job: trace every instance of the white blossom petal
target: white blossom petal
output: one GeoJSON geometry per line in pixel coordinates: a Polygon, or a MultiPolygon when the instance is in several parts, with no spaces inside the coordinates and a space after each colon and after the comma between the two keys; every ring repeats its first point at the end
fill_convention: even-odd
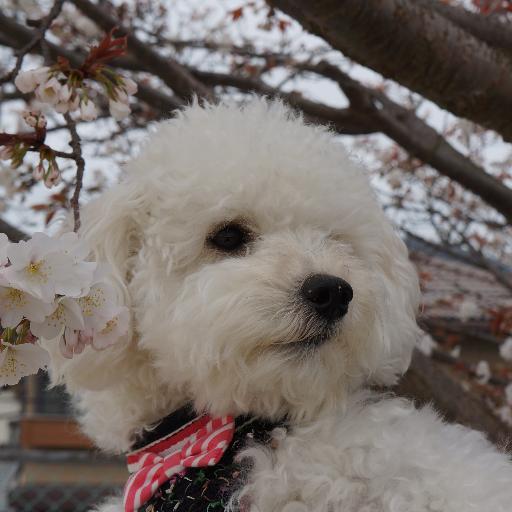
{"type": "Polygon", "coordinates": [[[437,343],[430,335],[425,332],[424,331],[422,335],[418,340],[416,345],[419,351],[425,355],[431,357],[433,350],[437,347],[437,343]]]}
{"type": "Polygon", "coordinates": [[[7,254],[12,265],[0,271],[8,282],[9,286],[23,290],[47,302],[53,302],[55,294],[77,297],[88,292],[96,264],[88,262],[81,262],[64,250],[58,239],[52,238],[42,233],[35,233],[31,240],[9,245],[7,254]]]}
{"type": "Polygon", "coordinates": [[[8,262],[7,253],[7,249],[10,243],[8,238],[6,234],[4,233],[0,233],[0,266],[5,266],[8,262]]]}
{"type": "Polygon", "coordinates": [[[131,111],[129,105],[120,101],[109,100],[109,109],[111,114],[114,119],[118,120],[118,121],[128,116],[131,111]]]}
{"type": "Polygon", "coordinates": [[[26,344],[14,345],[2,341],[0,344],[0,386],[17,384],[22,377],[36,373],[39,369],[44,368],[49,364],[49,356],[47,351],[37,344],[25,343],[26,344]]]}
{"type": "Polygon", "coordinates": [[[49,303],[31,295],[25,291],[7,286],[0,286],[0,318],[2,326],[7,327],[14,327],[24,318],[36,322],[43,322],[46,316],[52,314],[56,307],[56,305],[53,301],[49,303]]]}
{"type": "Polygon", "coordinates": [[[501,357],[507,361],[512,361],[512,337],[507,337],[504,342],[500,345],[499,350],[501,357]]]}
{"type": "Polygon", "coordinates": [[[116,314],[117,306],[116,290],[108,282],[100,282],[93,285],[87,295],[77,299],[82,311],[86,329],[94,330],[101,329],[106,323],[106,322],[116,314]]]}
{"type": "Polygon", "coordinates": [[[478,381],[480,384],[484,384],[488,383],[491,377],[491,372],[490,367],[487,361],[483,360],[479,361],[476,367],[475,371],[478,381]]]}
{"type": "Polygon", "coordinates": [[[61,352],[63,356],[70,359],[75,355],[82,353],[85,348],[90,342],[88,338],[84,336],[81,331],[66,328],[64,334],[61,338],[59,343],[59,347],[61,352]]]}
{"type": "Polygon", "coordinates": [[[115,315],[105,323],[105,325],[99,330],[93,333],[92,347],[97,350],[101,350],[115,343],[128,332],[129,318],[129,313],[127,307],[119,307],[115,315]]]}
{"type": "Polygon", "coordinates": [[[31,322],[31,331],[36,337],[48,340],[52,340],[62,335],[65,328],[80,330],[84,328],[84,323],[80,307],[74,298],[62,297],[57,302],[57,306],[54,312],[48,316],[41,322],[31,322]]]}
{"type": "Polygon", "coordinates": [[[127,94],[131,96],[132,95],[136,94],[138,89],[137,83],[131,79],[127,77],[123,77],[123,87],[127,94]]]}
{"type": "Polygon", "coordinates": [[[14,82],[16,86],[22,93],[26,94],[34,91],[38,84],[36,78],[36,76],[33,70],[21,72],[16,76],[14,82]]]}
{"type": "Polygon", "coordinates": [[[80,113],[82,120],[87,121],[92,121],[96,119],[98,115],[97,109],[94,103],[90,100],[82,100],[80,104],[80,113]]]}
{"type": "Polygon", "coordinates": [[[59,101],[59,95],[61,87],[62,87],[57,78],[53,77],[45,82],[40,83],[36,90],[36,97],[41,101],[48,104],[53,105],[57,104],[59,101]]]}

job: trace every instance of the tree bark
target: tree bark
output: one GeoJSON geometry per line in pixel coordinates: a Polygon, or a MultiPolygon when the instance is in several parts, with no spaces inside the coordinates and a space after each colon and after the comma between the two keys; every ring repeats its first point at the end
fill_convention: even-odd
{"type": "Polygon", "coordinates": [[[11,242],[17,242],[28,239],[28,235],[12,225],[0,218],[0,233],[5,233],[11,242]]]}
{"type": "Polygon", "coordinates": [[[499,446],[506,446],[510,443],[511,435],[510,430],[492,412],[482,401],[464,390],[456,378],[445,368],[441,364],[437,364],[428,357],[416,350],[414,354],[410,368],[394,390],[397,394],[413,400],[419,405],[431,404],[449,421],[456,422],[485,433],[489,439],[499,446]]]}
{"type": "Polygon", "coordinates": [[[313,2],[305,0],[267,0],[270,5],[280,9],[298,21],[309,31],[321,37],[348,57],[405,86],[460,117],[464,117],[500,133],[506,141],[512,142],[512,65],[505,56],[453,22],[435,9],[423,7],[423,3],[412,0],[321,0],[313,2]]]}
{"type": "Polygon", "coordinates": [[[257,79],[220,73],[192,71],[198,78],[211,85],[231,86],[246,91],[253,91],[270,96],[277,96],[282,98],[293,106],[300,108],[317,122],[328,125],[341,134],[352,133],[346,129],[361,129],[362,134],[364,127],[368,127],[367,133],[374,131],[380,131],[399,144],[412,155],[435,168],[438,172],[450,178],[480,197],[504,216],[512,224],[512,190],[478,166],[448,143],[443,137],[413,112],[392,101],[384,94],[366,87],[354,80],[336,67],[325,62],[314,65],[303,65],[302,69],[309,70],[336,81],[347,96],[350,102],[350,108],[338,109],[317,104],[290,94],[281,93],[257,79]]]}

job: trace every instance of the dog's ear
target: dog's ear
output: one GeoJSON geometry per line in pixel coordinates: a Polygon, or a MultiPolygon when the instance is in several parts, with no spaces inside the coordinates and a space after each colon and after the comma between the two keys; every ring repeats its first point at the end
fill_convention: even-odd
{"type": "MultiPolygon", "coordinates": [[[[91,250],[91,256],[95,261],[109,263],[111,270],[111,281],[118,293],[118,300],[130,310],[131,302],[128,287],[132,262],[137,254],[140,242],[140,222],[146,211],[144,188],[133,182],[126,182],[115,186],[87,205],[81,213],[82,225],[79,234],[91,250]]],[[[127,336],[114,345],[101,351],[96,351],[87,346],[84,352],[69,359],[64,358],[54,342],[46,344],[52,356],[51,374],[53,383],[65,383],[70,391],[86,389],[96,390],[108,388],[123,372],[128,371],[132,360],[141,358],[133,338],[133,329],[131,325],[127,336]]]]}
{"type": "Polygon", "coordinates": [[[400,376],[408,369],[413,351],[418,339],[420,331],[417,324],[416,319],[420,302],[420,291],[418,275],[413,265],[409,259],[407,247],[387,221],[380,225],[378,237],[381,241],[378,259],[378,271],[374,274],[376,279],[380,281],[379,289],[383,292],[380,298],[381,303],[377,311],[377,317],[374,327],[372,346],[366,351],[366,364],[369,371],[369,381],[373,384],[386,386],[395,384],[400,376]]]}

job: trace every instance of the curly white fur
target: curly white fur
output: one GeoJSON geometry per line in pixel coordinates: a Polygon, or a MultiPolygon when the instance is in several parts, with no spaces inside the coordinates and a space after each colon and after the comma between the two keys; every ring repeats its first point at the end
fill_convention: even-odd
{"type": "MultiPolygon", "coordinates": [[[[309,126],[279,103],[255,99],[242,109],[233,105],[191,106],[175,119],[159,125],[140,156],[129,165],[126,178],[85,209],[83,235],[95,249],[95,257],[112,263],[119,292],[131,309],[133,329],[129,339],[102,352],[88,351],[67,362],[54,353],[54,373],[77,398],[85,431],[104,450],[126,452],[136,434],[187,401],[214,414],[251,414],[269,418],[289,417],[293,427],[275,452],[255,447],[246,452],[256,461],[250,481],[237,498],[248,495],[254,511],[454,512],[464,510],[506,512],[512,500],[512,464],[478,434],[459,427],[443,425],[429,408],[418,411],[402,400],[383,398],[379,402],[360,391],[369,384],[391,384],[408,367],[417,332],[415,317],[419,296],[417,279],[404,246],[377,205],[363,171],[350,161],[328,131],[309,126]],[[301,283],[312,273],[332,274],[350,282],[355,296],[340,327],[326,344],[306,352],[295,347],[313,328],[297,297],[301,283]],[[255,237],[242,255],[228,257],[214,250],[205,241],[215,228],[233,220],[246,224],[255,237]]],[[[103,506],[102,512],[121,512],[120,502],[103,506]]]]}

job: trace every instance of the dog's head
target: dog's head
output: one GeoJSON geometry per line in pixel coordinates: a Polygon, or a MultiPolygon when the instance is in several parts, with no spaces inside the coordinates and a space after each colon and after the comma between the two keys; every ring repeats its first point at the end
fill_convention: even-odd
{"type": "Polygon", "coordinates": [[[114,389],[112,401],[125,401],[158,417],[159,410],[184,400],[193,400],[197,408],[217,413],[250,413],[268,417],[311,418],[322,410],[343,402],[343,396],[365,383],[390,383],[407,368],[416,334],[415,312],[418,300],[418,282],[405,248],[376,203],[363,171],[349,160],[330,132],[309,126],[279,103],[255,100],[243,108],[227,105],[203,107],[194,105],[173,120],[160,124],[141,155],[129,165],[127,178],[86,209],[83,234],[94,247],[98,258],[112,263],[120,288],[132,312],[133,339],[101,352],[89,351],[60,367],[71,386],[97,387],[88,396],[114,389]],[[130,397],[122,397],[123,380],[137,382],[129,387],[130,397]]]}

